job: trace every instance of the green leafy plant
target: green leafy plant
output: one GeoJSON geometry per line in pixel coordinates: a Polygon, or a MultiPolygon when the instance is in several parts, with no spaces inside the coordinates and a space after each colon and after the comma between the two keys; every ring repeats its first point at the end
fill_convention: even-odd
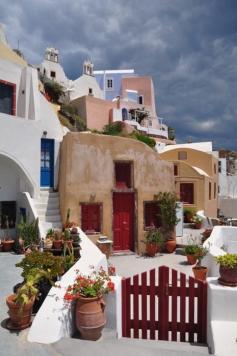
{"type": "Polygon", "coordinates": [[[184,222],[192,222],[192,220],[195,214],[196,214],[196,210],[194,208],[186,207],[183,210],[184,222]]]}
{"type": "Polygon", "coordinates": [[[199,246],[196,244],[189,244],[191,245],[186,245],[183,250],[185,255],[196,255],[199,251],[199,246]]]}
{"type": "Polygon", "coordinates": [[[156,141],[152,138],[148,136],[142,134],[136,131],[135,131],[128,136],[131,138],[133,138],[142,142],[149,146],[149,147],[154,148],[156,145],[156,141]]]}
{"type": "Polygon", "coordinates": [[[34,244],[38,244],[39,242],[39,235],[38,222],[38,218],[29,223],[23,219],[23,217],[22,216],[20,222],[17,226],[19,233],[20,237],[24,242],[24,244],[25,248],[26,248],[34,244]]]}
{"type": "Polygon", "coordinates": [[[160,213],[158,215],[160,216],[162,223],[162,228],[167,231],[172,230],[173,230],[175,226],[179,221],[176,216],[177,200],[176,194],[172,192],[159,192],[158,194],[154,196],[154,197],[158,204],[160,209],[160,213]]]}
{"type": "Polygon", "coordinates": [[[198,246],[197,250],[195,254],[195,255],[197,258],[197,262],[196,266],[199,267],[201,266],[202,259],[205,257],[208,252],[208,248],[206,248],[202,246],[198,246]]]}
{"type": "Polygon", "coordinates": [[[216,262],[221,266],[225,268],[231,268],[229,269],[236,268],[237,266],[237,254],[233,254],[227,253],[227,254],[220,256],[215,257],[216,262]]]}
{"type": "Polygon", "coordinates": [[[164,240],[162,235],[159,229],[154,228],[149,230],[146,235],[146,240],[143,242],[148,243],[154,243],[160,246],[164,243],[164,240]]]}
{"type": "Polygon", "coordinates": [[[22,276],[26,279],[28,275],[32,274],[32,270],[35,273],[41,271],[46,271],[48,274],[49,278],[53,280],[55,278],[63,273],[64,267],[64,261],[63,257],[59,256],[55,256],[50,252],[45,252],[33,251],[24,257],[20,262],[16,264],[16,267],[19,267],[23,269],[22,276]]]}
{"type": "Polygon", "coordinates": [[[109,135],[116,136],[120,135],[122,131],[123,123],[121,122],[114,122],[116,123],[111,123],[104,126],[103,130],[103,134],[105,135],[109,135]]]}

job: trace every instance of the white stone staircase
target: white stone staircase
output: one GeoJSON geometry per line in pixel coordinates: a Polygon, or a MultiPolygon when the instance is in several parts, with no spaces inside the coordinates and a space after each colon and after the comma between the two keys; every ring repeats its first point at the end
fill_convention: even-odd
{"type": "Polygon", "coordinates": [[[49,229],[60,229],[62,228],[62,224],[59,206],[59,195],[57,192],[53,192],[45,189],[40,191],[40,198],[35,200],[35,207],[37,211],[37,214],[39,218],[39,223],[40,233],[43,238],[46,234],[49,229]]]}

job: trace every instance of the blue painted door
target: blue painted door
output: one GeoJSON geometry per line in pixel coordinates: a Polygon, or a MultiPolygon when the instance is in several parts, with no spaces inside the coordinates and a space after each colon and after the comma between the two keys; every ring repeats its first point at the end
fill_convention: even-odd
{"type": "Polygon", "coordinates": [[[42,187],[53,187],[54,185],[54,140],[50,139],[41,139],[41,179],[40,177],[41,182],[40,183],[42,187]]]}

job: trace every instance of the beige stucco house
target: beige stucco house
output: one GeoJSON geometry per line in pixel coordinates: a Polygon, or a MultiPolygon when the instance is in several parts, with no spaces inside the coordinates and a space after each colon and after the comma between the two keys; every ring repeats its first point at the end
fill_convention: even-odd
{"type": "Polygon", "coordinates": [[[71,219],[79,223],[82,229],[95,243],[100,234],[108,236],[113,242],[113,251],[129,250],[139,252],[143,251],[145,246],[142,242],[145,232],[149,226],[158,224],[157,213],[157,205],[154,201],[154,195],[161,191],[174,191],[173,165],[160,159],[157,153],[143,143],[132,139],[88,133],[68,133],[63,140],[61,148],[60,177],[59,188],[61,211],[62,218],[66,218],[67,209],[71,208],[71,219]]]}
{"type": "Polygon", "coordinates": [[[184,203],[184,207],[193,207],[196,211],[203,210],[206,216],[213,217],[217,217],[218,199],[218,159],[214,156],[212,152],[203,151],[199,149],[189,148],[188,145],[177,145],[169,148],[167,151],[160,154],[160,158],[174,163],[174,171],[176,192],[180,199],[184,203]]]}

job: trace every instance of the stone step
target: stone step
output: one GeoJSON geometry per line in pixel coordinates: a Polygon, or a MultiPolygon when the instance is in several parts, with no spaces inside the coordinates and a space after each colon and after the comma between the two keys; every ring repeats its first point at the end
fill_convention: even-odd
{"type": "Polygon", "coordinates": [[[54,197],[44,196],[41,197],[35,201],[38,203],[43,203],[54,202],[58,201],[57,202],[59,201],[59,197],[55,196],[57,197],[52,196],[54,197]]]}
{"type": "Polygon", "coordinates": [[[35,204],[35,206],[38,212],[38,210],[43,210],[45,211],[51,209],[49,210],[54,209],[59,209],[59,201],[57,200],[53,201],[52,201],[45,203],[47,202],[38,202],[38,200],[35,204]]]}
{"type": "Polygon", "coordinates": [[[39,219],[43,222],[41,223],[48,222],[57,222],[61,223],[61,216],[59,215],[49,215],[51,216],[45,215],[47,216],[43,215],[39,215],[39,219]]]}
{"type": "Polygon", "coordinates": [[[45,197],[52,198],[57,197],[57,198],[59,197],[59,193],[57,192],[53,192],[41,191],[40,193],[40,197],[45,197]]]}
{"type": "Polygon", "coordinates": [[[46,216],[59,215],[60,217],[60,209],[58,208],[54,209],[56,208],[48,208],[44,209],[37,209],[37,211],[40,217],[41,216],[46,216]]]}

